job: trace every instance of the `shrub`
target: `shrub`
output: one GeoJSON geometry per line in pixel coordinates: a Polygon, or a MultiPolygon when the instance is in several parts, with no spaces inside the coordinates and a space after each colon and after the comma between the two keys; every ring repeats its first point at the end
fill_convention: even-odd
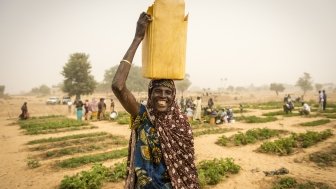
{"type": "Polygon", "coordinates": [[[41,166],[40,162],[38,160],[34,159],[28,159],[27,164],[28,167],[32,169],[36,168],[41,166]]]}
{"type": "Polygon", "coordinates": [[[224,159],[218,159],[201,161],[197,167],[198,167],[199,181],[201,186],[203,187],[206,185],[213,185],[218,184],[223,177],[227,175],[227,173],[235,174],[239,172],[240,168],[241,167],[233,162],[235,161],[231,158],[226,158],[224,159]]]}
{"type": "Polygon", "coordinates": [[[88,171],[83,171],[73,176],[65,176],[63,180],[61,182],[60,189],[78,189],[80,188],[99,189],[102,187],[103,183],[106,179],[106,177],[108,174],[110,170],[106,167],[100,164],[96,164],[88,171]]]}

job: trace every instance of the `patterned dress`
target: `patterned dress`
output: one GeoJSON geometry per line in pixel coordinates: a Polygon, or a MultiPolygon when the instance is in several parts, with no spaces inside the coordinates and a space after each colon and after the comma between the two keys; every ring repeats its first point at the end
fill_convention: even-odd
{"type": "Polygon", "coordinates": [[[136,184],[136,188],[143,189],[172,189],[169,176],[166,166],[162,157],[162,153],[159,139],[156,130],[152,124],[148,119],[145,106],[141,104],[139,116],[136,119],[134,124],[136,131],[135,158],[135,171],[137,179],[136,184]]]}

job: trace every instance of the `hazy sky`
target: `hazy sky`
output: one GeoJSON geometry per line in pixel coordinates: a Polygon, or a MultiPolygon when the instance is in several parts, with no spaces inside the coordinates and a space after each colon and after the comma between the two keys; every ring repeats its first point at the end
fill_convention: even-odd
{"type": "MultiPolygon", "coordinates": [[[[336,0],[186,0],[186,10],[189,14],[186,72],[190,75],[193,86],[216,88],[230,85],[239,86],[268,84],[275,82],[293,84],[306,72],[310,73],[315,83],[336,82],[336,0]]],[[[70,54],[77,52],[89,53],[92,66],[92,73],[97,81],[102,81],[106,70],[119,63],[133,39],[138,15],[154,2],[153,0],[0,0],[0,85],[6,85],[5,93],[18,93],[22,91],[28,91],[43,84],[50,86],[62,82],[63,78],[61,74],[63,67],[68,60],[70,54]]],[[[141,65],[141,48],[140,47],[133,62],[137,65],[141,65]]]]}

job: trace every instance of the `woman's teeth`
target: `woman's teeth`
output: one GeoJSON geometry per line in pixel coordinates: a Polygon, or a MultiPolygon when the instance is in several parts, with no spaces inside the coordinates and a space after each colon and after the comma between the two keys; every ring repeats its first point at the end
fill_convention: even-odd
{"type": "Polygon", "coordinates": [[[160,100],[158,101],[158,105],[162,106],[166,106],[167,102],[166,104],[166,101],[160,100]]]}

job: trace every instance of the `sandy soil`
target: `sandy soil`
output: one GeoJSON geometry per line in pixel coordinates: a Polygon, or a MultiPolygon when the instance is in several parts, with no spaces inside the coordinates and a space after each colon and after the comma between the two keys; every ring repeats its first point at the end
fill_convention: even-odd
{"type": "MultiPolygon", "coordinates": [[[[27,159],[34,154],[28,150],[26,143],[35,139],[68,135],[72,134],[105,131],[128,138],[130,133],[128,127],[105,121],[95,122],[91,124],[98,126],[98,129],[76,131],[44,135],[24,135],[15,122],[20,112],[20,108],[23,102],[27,101],[30,114],[34,116],[57,114],[63,114],[73,118],[74,114],[68,114],[66,105],[61,105],[49,106],[45,105],[45,98],[27,97],[19,97],[17,96],[10,99],[0,99],[0,104],[2,108],[0,111],[0,178],[1,188],[8,189],[17,188],[28,189],[34,189],[57,188],[60,182],[65,175],[72,175],[83,170],[90,169],[90,165],[82,167],[78,169],[55,170],[52,166],[52,161],[43,161],[42,166],[35,169],[29,169],[27,166],[27,159]]],[[[310,148],[305,149],[290,156],[276,156],[253,152],[261,143],[239,147],[234,147],[226,148],[216,145],[215,142],[221,134],[215,135],[204,135],[195,138],[196,161],[218,158],[232,157],[242,168],[239,174],[230,176],[217,185],[209,188],[220,189],[224,188],[233,189],[250,189],[269,188],[272,178],[264,175],[263,171],[270,171],[284,167],[290,171],[289,175],[298,178],[327,183],[336,189],[336,167],[321,168],[310,162],[306,161],[308,154],[312,153],[336,144],[336,137],[334,136],[310,148]]],[[[219,127],[230,127],[243,129],[243,131],[253,128],[261,128],[265,127],[275,129],[281,129],[296,132],[305,132],[308,128],[298,126],[298,123],[315,120],[321,118],[305,118],[296,116],[285,118],[279,117],[279,121],[261,124],[250,124],[237,122],[233,124],[224,124],[219,127]]],[[[227,105],[231,105],[236,106],[239,102],[234,98],[237,96],[246,103],[249,99],[254,102],[266,101],[274,98],[274,94],[262,97],[257,94],[247,94],[244,96],[235,95],[227,96],[217,96],[217,102],[220,100],[227,105]]],[[[335,135],[336,124],[336,120],[332,120],[332,122],[322,126],[312,127],[308,130],[321,131],[328,128],[333,130],[335,135]]],[[[123,183],[107,183],[103,188],[122,188],[123,183]]],[[[254,110],[248,114],[258,115],[266,111],[254,110]]],[[[109,166],[120,160],[104,162],[104,164],[109,166]]],[[[237,131],[225,133],[226,136],[234,135],[237,131]]],[[[334,94],[330,94],[331,99],[336,99],[334,94]]],[[[121,110],[120,104],[117,104],[117,109],[121,110]]]]}

